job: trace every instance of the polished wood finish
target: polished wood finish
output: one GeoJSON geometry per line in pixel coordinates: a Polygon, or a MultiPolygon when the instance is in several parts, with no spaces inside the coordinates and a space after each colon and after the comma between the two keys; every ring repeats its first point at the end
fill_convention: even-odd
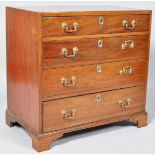
{"type": "MultiPolygon", "coordinates": [[[[9,111],[7,111],[6,116],[6,120],[8,120],[20,123],[24,127],[26,128],[28,133],[30,136],[32,140],[32,146],[35,150],[39,152],[47,150],[49,150],[51,146],[50,143],[51,143],[55,140],[62,137],[64,133],[66,133],[80,130],[90,128],[99,126],[111,123],[122,121],[124,120],[131,121],[135,122],[138,128],[141,127],[145,127],[147,124],[147,113],[148,112],[144,111],[134,114],[129,115],[124,115],[107,119],[104,119],[93,122],[80,125],[71,127],[64,129],[59,130],[57,131],[45,133],[39,134],[33,132],[29,126],[23,123],[25,122],[17,117],[16,116],[16,120],[13,113],[9,111]]],[[[9,124],[8,124],[9,126],[11,125],[9,124]]],[[[8,122],[10,121],[6,121],[8,122]]]]}
{"type": "Polygon", "coordinates": [[[8,109],[13,112],[20,117],[35,130],[39,132],[41,130],[40,125],[41,127],[40,120],[40,108],[39,104],[40,100],[39,86],[40,80],[40,69],[41,65],[39,49],[39,29],[40,31],[39,22],[39,14],[15,9],[7,8],[6,12],[7,18],[6,17],[7,23],[7,28],[6,26],[7,32],[7,80],[8,82],[7,87],[7,91],[8,109]]]}
{"type": "Polygon", "coordinates": [[[119,60],[127,60],[141,58],[145,58],[148,54],[148,50],[147,52],[148,46],[149,35],[145,35],[143,36],[130,36],[120,37],[104,38],[86,39],[82,39],[75,41],[76,40],[58,41],[52,41],[44,42],[43,45],[43,68],[54,68],[68,66],[73,66],[86,64],[90,64],[96,62],[111,62],[119,60]],[[69,58],[65,57],[62,53],[62,49],[65,48],[68,50],[68,54],[71,55],[74,47],[78,47],[78,51],[75,57],[69,58]],[[134,42],[135,46],[134,48],[127,47],[126,49],[122,49],[122,43],[123,45],[125,41],[128,41],[131,40],[134,42]],[[98,44],[99,39],[103,41],[103,47],[99,48],[98,44]]]}
{"type": "Polygon", "coordinates": [[[32,140],[32,145],[38,152],[50,149],[51,142],[61,137],[65,133],[93,127],[124,120],[132,121],[136,123],[138,127],[143,127],[147,125],[147,112],[145,111],[149,55],[151,27],[151,10],[129,10],[101,8],[93,9],[83,7],[83,8],[73,12],[73,8],[64,7],[58,11],[60,9],[56,8],[27,8],[23,9],[7,8],[7,79],[8,107],[6,111],[6,124],[11,127],[18,123],[26,129],[32,140]],[[62,22],[67,22],[70,29],[74,20],[79,23],[78,32],[66,33],[62,28],[62,22]],[[67,48],[70,55],[73,47],[78,47],[78,52],[76,56],[71,58],[65,58],[61,51],[63,47],[67,48]],[[131,27],[131,20],[136,20],[136,26],[131,30],[126,30],[121,24],[125,18],[131,27]],[[128,40],[133,40],[135,44],[134,48],[127,47],[124,51],[121,44],[128,40]],[[134,69],[132,74],[128,74],[128,69],[126,69],[125,75],[120,75],[120,70],[126,66],[130,66],[134,69]],[[65,87],[61,82],[61,77],[66,77],[71,87],[65,87]],[[77,78],[76,84],[71,83],[70,79],[74,74],[77,78]],[[100,25],[98,21],[100,16],[104,16],[104,24],[100,25]],[[97,44],[99,40],[103,40],[103,48],[99,48],[97,44]],[[99,64],[102,68],[102,72],[96,72],[99,64]],[[120,107],[122,100],[126,107],[120,107]],[[101,99],[100,103],[97,99],[99,94],[101,99]],[[76,108],[76,112],[73,116],[73,108],[76,108]],[[131,97],[131,107],[129,100],[131,97]]]}
{"type": "Polygon", "coordinates": [[[92,122],[99,120],[106,119],[118,116],[126,115],[129,114],[144,111],[144,105],[145,93],[144,88],[140,86],[141,87],[136,87],[124,89],[117,90],[113,91],[103,92],[87,95],[57,100],[44,102],[43,105],[43,130],[44,132],[48,132],[70,127],[92,122]],[[72,109],[76,109],[76,114],[75,118],[69,119],[71,120],[64,119],[61,112],[64,110],[69,114],[67,115],[71,115],[72,109]],[[129,98],[131,98],[131,106],[129,107],[121,107],[121,106],[118,102],[121,100],[125,100],[125,101],[129,98]],[[100,95],[101,99],[101,101],[97,101],[97,95],[100,95]]]}
{"type": "Polygon", "coordinates": [[[45,151],[51,148],[51,142],[63,136],[63,133],[61,132],[57,133],[49,134],[45,135],[47,134],[43,135],[45,134],[41,135],[37,135],[33,133],[30,133],[30,135],[32,139],[32,147],[39,152],[44,151],[45,151]]]}
{"type": "Polygon", "coordinates": [[[59,17],[64,16],[62,17],[68,16],[69,13],[70,15],[71,16],[94,15],[119,15],[134,15],[139,14],[141,15],[146,14],[150,14],[151,12],[151,10],[139,10],[134,8],[130,8],[115,6],[76,6],[76,10],[74,6],[43,6],[45,7],[39,6],[31,6],[27,7],[18,7],[18,9],[23,9],[21,10],[36,12],[40,12],[42,16],[49,16],[50,13],[50,16],[55,16],[59,17]]]}
{"type": "Polygon", "coordinates": [[[54,36],[59,36],[77,35],[85,35],[108,33],[117,33],[134,32],[148,31],[149,29],[149,16],[147,15],[140,15],[142,16],[136,15],[120,15],[122,16],[116,15],[118,16],[104,16],[104,23],[103,25],[99,24],[99,20],[100,16],[94,16],[66,17],[57,18],[49,17],[44,17],[43,20],[43,37],[54,36]],[[73,33],[66,33],[62,27],[62,23],[65,22],[68,24],[68,25],[71,30],[74,22],[78,22],[79,24],[78,30],[77,31],[73,33]],[[131,30],[126,30],[122,25],[123,20],[127,20],[129,23],[133,20],[136,20],[137,24],[136,23],[135,29],[131,30]]]}
{"type": "Polygon", "coordinates": [[[129,120],[130,121],[137,123],[137,127],[139,128],[147,126],[147,122],[148,116],[146,112],[130,117],[129,120]]]}
{"type": "Polygon", "coordinates": [[[75,36],[64,36],[60,37],[62,36],[56,37],[47,37],[42,39],[44,43],[45,42],[57,41],[72,40],[86,39],[97,38],[104,38],[117,37],[121,37],[125,36],[124,37],[128,36],[132,36],[136,35],[137,36],[141,36],[149,34],[150,36],[150,31],[145,31],[147,32],[132,32],[120,33],[104,34],[89,35],[75,36]]]}
{"type": "Polygon", "coordinates": [[[63,95],[66,94],[66,96],[71,96],[71,94],[76,94],[80,95],[89,91],[92,90],[96,92],[99,90],[103,90],[101,91],[116,89],[128,87],[139,85],[143,85],[145,80],[146,72],[146,62],[143,58],[139,60],[125,61],[109,63],[100,64],[98,64],[102,66],[102,72],[100,73],[97,72],[97,64],[83,66],[79,66],[67,68],[62,68],[50,70],[43,70],[42,83],[42,93],[43,97],[63,95]],[[76,86],[70,87],[66,87],[62,85],[61,80],[62,77],[66,77],[68,81],[69,84],[72,76],[76,76],[77,78],[76,86]],[[124,75],[120,75],[120,70],[125,66],[130,66],[134,68],[134,70],[133,74],[129,74],[127,73],[124,75]]]}

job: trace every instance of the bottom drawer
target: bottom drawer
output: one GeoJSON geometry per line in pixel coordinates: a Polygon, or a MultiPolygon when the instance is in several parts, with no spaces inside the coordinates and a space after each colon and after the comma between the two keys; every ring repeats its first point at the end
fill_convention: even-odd
{"type": "Polygon", "coordinates": [[[134,113],[143,111],[145,107],[145,90],[143,86],[138,86],[140,87],[135,87],[117,90],[92,94],[62,99],[51,101],[43,102],[43,132],[47,132],[66,128],[79,125],[96,121],[113,117],[118,116],[134,113]]]}

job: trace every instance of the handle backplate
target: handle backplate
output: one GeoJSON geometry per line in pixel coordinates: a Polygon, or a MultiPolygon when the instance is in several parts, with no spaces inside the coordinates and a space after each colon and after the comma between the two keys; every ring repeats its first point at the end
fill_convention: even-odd
{"type": "Polygon", "coordinates": [[[129,22],[127,20],[123,20],[122,24],[125,29],[130,30],[134,29],[136,25],[136,20],[132,20],[131,22],[131,26],[129,26],[129,22]]]}
{"type": "Polygon", "coordinates": [[[124,49],[128,48],[128,45],[130,48],[134,48],[135,46],[135,44],[133,40],[126,40],[122,45],[122,49],[124,49]]]}
{"type": "Polygon", "coordinates": [[[72,76],[69,84],[69,82],[68,82],[66,77],[62,77],[61,80],[62,85],[65,87],[74,87],[76,85],[77,77],[76,76],[72,76]]]}
{"type": "Polygon", "coordinates": [[[125,75],[126,73],[130,74],[133,74],[134,72],[135,71],[133,67],[129,66],[124,66],[120,71],[120,75],[125,75]]]}
{"type": "Polygon", "coordinates": [[[75,46],[72,50],[72,54],[68,54],[68,52],[67,48],[62,48],[62,55],[64,55],[64,57],[69,58],[75,57],[78,52],[78,48],[76,47],[75,46]]]}
{"type": "Polygon", "coordinates": [[[66,22],[63,22],[62,25],[62,29],[63,27],[64,31],[69,33],[76,32],[77,31],[79,26],[78,22],[74,22],[72,26],[72,28],[71,30],[66,22]]]}
{"type": "Polygon", "coordinates": [[[131,102],[132,102],[131,98],[126,99],[128,100],[121,100],[117,103],[119,103],[120,107],[125,108],[129,108],[131,106],[131,102]]]}
{"type": "Polygon", "coordinates": [[[75,109],[72,109],[68,114],[66,110],[62,110],[61,114],[62,114],[63,119],[67,120],[71,119],[75,119],[76,117],[76,111],[78,111],[74,108],[75,109]]]}

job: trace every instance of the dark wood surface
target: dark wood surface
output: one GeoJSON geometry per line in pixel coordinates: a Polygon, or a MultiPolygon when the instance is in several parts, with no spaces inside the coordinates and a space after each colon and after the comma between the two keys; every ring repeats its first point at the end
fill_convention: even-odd
{"type": "Polygon", "coordinates": [[[147,125],[147,114],[145,110],[147,84],[149,55],[151,27],[151,10],[117,11],[84,11],[70,12],[70,10],[66,12],[44,11],[39,10],[27,11],[20,9],[7,8],[7,77],[8,107],[6,113],[6,122],[9,126],[13,126],[15,122],[21,124],[28,132],[32,139],[32,146],[38,151],[42,151],[50,149],[50,142],[63,136],[63,133],[84,129],[123,120],[130,120],[137,123],[137,127],[142,127],[147,125]],[[65,47],[70,51],[74,46],[79,48],[78,54],[73,58],[64,58],[61,53],[61,49],[65,47]],[[62,28],[62,22],[67,22],[70,29],[74,20],[79,23],[78,31],[70,34],[65,32],[62,28]],[[69,82],[72,75],[77,77],[76,85],[70,88],[64,87],[61,83],[61,77],[66,77],[69,82]],[[65,109],[70,116],[72,108],[77,108],[76,120],[64,120],[60,112],[65,109]],[[130,25],[131,20],[136,20],[136,27],[132,30],[127,30],[121,25],[124,19],[128,20],[130,25]],[[132,102],[131,107],[126,109],[119,107],[118,100],[125,100],[130,97],[132,98],[132,102]],[[127,40],[134,40],[135,44],[135,48],[122,50],[120,45],[127,40]],[[120,75],[120,70],[125,66],[130,66],[134,68],[132,76],[127,73],[124,76],[120,75]],[[99,49],[96,42],[100,39],[104,40],[104,48],[99,49]],[[100,16],[104,16],[104,24],[99,26],[98,19],[100,16]],[[101,103],[96,103],[95,98],[98,93],[102,98],[101,103]],[[102,72],[98,74],[96,69],[97,65],[102,65],[102,72]]]}
{"type": "Polygon", "coordinates": [[[40,60],[39,55],[40,57],[39,50],[39,24],[38,26],[39,20],[39,16],[37,13],[27,12],[20,10],[13,9],[7,8],[7,46],[7,95],[8,109],[13,112],[28,124],[35,130],[39,133],[40,127],[40,108],[39,104],[40,100],[39,86],[40,76],[40,70],[41,64],[39,64],[40,60]]]}
{"type": "Polygon", "coordinates": [[[52,41],[44,42],[43,45],[43,68],[47,69],[48,68],[53,68],[71,66],[83,65],[101,62],[112,62],[118,60],[128,60],[147,57],[148,53],[148,43],[149,37],[148,35],[145,35],[141,36],[135,36],[115,37],[105,38],[103,37],[91,39],[70,40],[58,41],[52,41]],[[78,47],[78,51],[75,57],[69,58],[65,57],[62,53],[62,49],[65,48],[68,50],[68,55],[71,55],[74,47],[78,47]],[[129,41],[127,40],[131,40],[134,42],[135,46],[134,48],[130,48],[130,43],[129,43],[127,48],[126,49],[122,49],[122,45],[125,41],[129,41]],[[101,48],[98,47],[98,43],[99,39],[103,41],[103,47],[101,48]]]}
{"type": "Polygon", "coordinates": [[[77,7],[73,6],[27,6],[29,7],[19,6],[18,9],[20,9],[30,11],[44,13],[60,13],[58,14],[63,13],[65,16],[65,13],[68,13],[73,12],[81,14],[82,13],[87,13],[87,12],[91,14],[95,13],[108,12],[112,13],[115,12],[113,13],[119,12],[121,15],[121,12],[125,14],[126,14],[126,12],[129,14],[137,14],[135,13],[143,14],[147,14],[151,11],[146,9],[141,10],[134,8],[124,7],[114,6],[110,6],[102,5],[100,6],[75,6],[77,7]]]}
{"type": "Polygon", "coordinates": [[[89,16],[65,17],[58,18],[52,17],[44,17],[43,20],[43,37],[54,36],[60,36],[79,35],[94,34],[113,33],[118,33],[133,32],[137,32],[148,31],[149,29],[149,15],[140,15],[142,16],[136,15],[119,15],[115,16],[104,16],[104,24],[102,25],[99,24],[99,17],[101,16],[89,16]],[[78,22],[79,26],[77,31],[72,33],[66,33],[62,27],[62,23],[65,22],[68,24],[68,25],[70,29],[72,29],[72,25],[74,22],[78,22]],[[129,26],[131,26],[131,24],[130,24],[132,20],[136,20],[136,25],[134,29],[133,30],[129,30],[125,29],[124,28],[122,25],[123,20],[127,20],[129,22],[129,26]]]}
{"type": "Polygon", "coordinates": [[[104,119],[93,122],[88,123],[80,125],[67,128],[58,130],[58,131],[51,132],[39,134],[34,132],[30,130],[30,126],[25,124],[23,120],[22,120],[17,116],[15,116],[12,112],[8,111],[7,110],[6,117],[6,122],[8,126],[12,127],[12,122],[17,122],[21,124],[28,132],[32,140],[32,146],[37,152],[45,151],[49,150],[51,147],[51,142],[52,142],[62,137],[64,133],[66,133],[80,130],[90,128],[99,126],[111,123],[118,122],[126,120],[126,121],[128,120],[136,123],[136,125],[138,128],[145,127],[147,124],[147,117],[148,119],[147,113],[146,111],[135,113],[129,115],[129,114],[116,117],[113,117],[108,119],[104,119]]]}
{"type": "Polygon", "coordinates": [[[63,99],[46,102],[43,103],[43,130],[44,132],[48,132],[56,130],[63,129],[70,127],[92,122],[99,120],[106,119],[113,117],[130,114],[133,113],[144,111],[145,107],[144,98],[145,100],[145,92],[143,87],[134,87],[132,88],[124,89],[113,91],[87,95],[82,96],[63,99]],[[64,109],[67,113],[68,117],[72,117],[71,114],[73,109],[76,109],[76,113],[75,118],[70,119],[68,120],[64,119],[61,113],[64,109]],[[118,102],[121,100],[127,101],[126,100],[131,97],[131,106],[126,108],[125,107],[121,107],[118,102]],[[101,101],[99,102],[96,101],[96,96],[98,95],[102,96],[101,97],[101,101]]]}
{"type": "Polygon", "coordinates": [[[80,95],[84,93],[89,92],[89,90],[93,90],[95,93],[98,89],[103,91],[107,90],[116,89],[140,85],[144,84],[146,73],[146,61],[144,59],[140,60],[127,61],[108,63],[100,64],[102,67],[102,73],[98,73],[96,68],[98,64],[85,66],[79,66],[67,68],[62,68],[50,70],[45,70],[43,71],[42,82],[42,93],[43,97],[64,95],[65,94],[67,98],[71,95],[75,94],[80,95]],[[66,77],[69,83],[72,76],[76,76],[77,77],[77,81],[75,86],[73,87],[66,87],[61,84],[61,79],[62,77],[66,77]],[[127,72],[124,76],[120,75],[120,70],[125,66],[130,66],[134,68],[134,73],[130,76],[127,72]]]}
{"type": "Polygon", "coordinates": [[[147,31],[143,32],[134,32],[118,33],[103,34],[89,35],[83,35],[75,36],[77,35],[69,36],[50,37],[42,38],[43,42],[47,42],[58,41],[62,41],[67,40],[65,41],[70,40],[76,40],[76,41],[81,39],[85,39],[100,38],[104,38],[119,37],[133,36],[137,36],[150,35],[150,31],[147,31]]]}

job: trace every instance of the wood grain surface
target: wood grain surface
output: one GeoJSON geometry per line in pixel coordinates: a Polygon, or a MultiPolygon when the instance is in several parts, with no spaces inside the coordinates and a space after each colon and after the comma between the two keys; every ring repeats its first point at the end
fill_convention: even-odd
{"type": "Polygon", "coordinates": [[[141,58],[145,58],[148,54],[148,44],[149,36],[147,35],[144,35],[140,36],[132,36],[116,37],[104,38],[86,39],[74,40],[52,41],[44,42],[43,45],[43,68],[47,69],[48,68],[53,68],[71,66],[83,65],[95,63],[100,62],[112,62],[118,60],[128,60],[141,58]],[[65,48],[68,50],[68,55],[72,55],[73,53],[73,48],[77,46],[78,50],[78,51],[75,57],[68,58],[63,55],[62,53],[62,49],[65,48]],[[126,49],[122,49],[122,44],[129,40],[133,41],[135,45],[135,47],[134,48],[130,48],[130,43],[129,41],[128,46],[126,49]],[[99,40],[103,41],[103,47],[100,48],[98,45],[99,40]]]}
{"type": "Polygon", "coordinates": [[[40,90],[39,86],[40,80],[40,71],[41,63],[40,65],[39,42],[39,16],[37,13],[29,12],[25,12],[25,11],[7,8],[7,95],[8,109],[13,112],[20,117],[35,130],[39,132],[40,130],[40,105],[39,107],[40,99],[40,90]]]}
{"type": "Polygon", "coordinates": [[[92,122],[103,119],[130,114],[133,113],[144,111],[145,107],[145,103],[144,100],[145,96],[145,92],[143,87],[132,87],[134,88],[123,89],[114,91],[97,93],[98,94],[93,94],[63,99],[46,102],[43,103],[43,130],[44,132],[48,132],[56,130],[63,129],[73,126],[75,126],[87,123],[92,122]],[[72,117],[71,115],[72,109],[76,109],[76,113],[75,118],[69,119],[64,119],[61,113],[64,109],[67,113],[68,117],[72,117]],[[121,100],[125,101],[129,98],[131,98],[131,106],[129,107],[121,107],[119,103],[117,103],[121,100]],[[96,101],[96,96],[98,95],[102,96],[101,97],[101,101],[99,102],[96,101]]]}
{"type": "Polygon", "coordinates": [[[78,35],[95,34],[112,33],[116,33],[137,32],[148,31],[149,27],[149,20],[150,16],[148,15],[119,15],[115,16],[104,16],[104,24],[102,25],[99,24],[99,17],[101,16],[85,16],[65,17],[44,17],[43,20],[43,37],[54,36],[61,36],[78,35]],[[66,33],[62,27],[62,23],[65,22],[68,24],[68,25],[71,30],[73,26],[72,26],[74,22],[78,22],[79,26],[77,31],[72,33],[66,33]],[[130,24],[132,20],[136,20],[136,25],[134,29],[133,30],[129,30],[125,29],[124,28],[122,25],[123,20],[127,20],[129,24],[129,26],[131,26],[130,24]]]}
{"type": "Polygon", "coordinates": [[[144,84],[146,73],[146,61],[143,59],[139,60],[126,61],[109,63],[100,64],[96,64],[84,66],[80,66],[64,68],[53,69],[49,70],[45,70],[43,71],[42,82],[42,95],[43,97],[64,95],[65,94],[67,98],[68,97],[74,94],[79,95],[87,92],[87,94],[90,90],[97,91],[98,89],[103,91],[107,90],[116,89],[134,86],[136,85],[140,85],[144,84]],[[72,76],[76,76],[77,78],[76,85],[73,87],[66,87],[61,83],[61,79],[62,77],[66,77],[69,83],[72,76]],[[125,66],[130,66],[134,68],[134,72],[130,75],[127,73],[123,76],[120,75],[120,70],[125,66]],[[102,69],[102,72],[100,73],[97,72],[97,65],[101,65],[102,69]]]}
{"type": "Polygon", "coordinates": [[[40,152],[50,149],[50,143],[59,138],[65,133],[110,123],[125,120],[129,120],[135,122],[139,128],[147,125],[147,113],[145,110],[148,70],[152,11],[148,10],[100,11],[87,11],[73,12],[68,10],[67,12],[41,11],[27,9],[27,11],[21,8],[17,9],[8,7],[6,12],[7,14],[6,24],[7,34],[7,97],[8,107],[6,111],[6,124],[11,127],[17,122],[26,129],[32,140],[32,144],[33,148],[40,152]],[[63,21],[67,23],[70,30],[74,22],[78,22],[79,26],[76,32],[70,33],[65,32],[62,26],[63,21]],[[75,46],[79,49],[75,57],[67,58],[62,55],[62,48],[67,48],[68,54],[72,54],[72,50],[75,46]],[[72,84],[71,80],[72,76],[76,76],[75,86],[67,87],[62,83],[61,78],[67,78],[67,84],[72,84]],[[131,27],[131,21],[135,20],[137,25],[131,30],[127,30],[122,24],[123,20],[128,20],[128,27],[131,27]],[[135,47],[131,49],[129,43],[127,48],[123,50],[121,47],[124,42],[130,40],[134,42],[135,47]],[[74,119],[66,119],[62,114],[62,110],[65,110],[68,118],[72,117],[72,111],[75,107],[76,113],[74,119]],[[103,47],[99,49],[98,44],[99,39],[103,41],[103,47]],[[120,100],[130,107],[120,107],[120,100]],[[120,71],[125,67],[125,75],[120,75],[120,71]],[[99,17],[103,17],[103,24],[99,23],[99,17]],[[129,67],[133,68],[133,73],[129,75],[129,67]],[[131,106],[127,103],[127,99],[131,99],[131,106]],[[98,66],[101,67],[101,72],[96,71],[98,66]],[[96,100],[98,95],[100,96],[100,102],[96,100]]]}

